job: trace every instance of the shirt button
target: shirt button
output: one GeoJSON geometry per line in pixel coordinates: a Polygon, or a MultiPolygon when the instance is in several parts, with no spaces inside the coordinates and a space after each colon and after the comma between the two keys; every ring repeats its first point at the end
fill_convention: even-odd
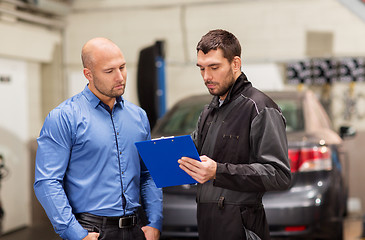
{"type": "Polygon", "coordinates": [[[117,135],[119,135],[119,132],[117,132],[117,135]]]}
{"type": "Polygon", "coordinates": [[[122,173],[121,171],[122,175],[124,174],[123,170],[122,173]]]}
{"type": "Polygon", "coordinates": [[[119,154],[121,155],[122,153],[120,150],[119,154]]]}

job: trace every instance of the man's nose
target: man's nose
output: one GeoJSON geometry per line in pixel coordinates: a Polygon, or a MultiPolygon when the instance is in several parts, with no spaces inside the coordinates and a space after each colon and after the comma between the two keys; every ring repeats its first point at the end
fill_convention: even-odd
{"type": "Polygon", "coordinates": [[[206,69],[203,73],[203,77],[204,81],[207,81],[211,79],[211,75],[209,71],[207,70],[206,69]]]}
{"type": "Polygon", "coordinates": [[[117,74],[117,79],[120,80],[125,80],[124,77],[124,70],[122,69],[118,69],[117,74]]]}

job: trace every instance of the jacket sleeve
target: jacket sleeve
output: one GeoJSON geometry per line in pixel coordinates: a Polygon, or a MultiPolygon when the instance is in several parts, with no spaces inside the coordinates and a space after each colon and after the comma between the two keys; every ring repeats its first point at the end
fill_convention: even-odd
{"type": "Polygon", "coordinates": [[[199,126],[201,121],[202,113],[201,113],[198,119],[195,130],[194,130],[190,135],[197,149],[198,149],[198,140],[199,142],[198,135],[199,135],[198,132],[198,126],[199,126]]]}
{"type": "Polygon", "coordinates": [[[250,132],[250,147],[251,151],[250,155],[249,164],[241,164],[217,163],[217,171],[216,178],[214,182],[215,186],[226,188],[237,191],[246,192],[260,192],[278,190],[284,190],[289,187],[291,179],[291,174],[288,156],[288,148],[285,127],[285,120],[281,113],[276,108],[265,108],[256,116],[252,122],[250,132]]]}
{"type": "Polygon", "coordinates": [[[195,145],[198,151],[200,151],[199,146],[199,142],[201,141],[199,133],[199,128],[202,127],[202,123],[205,122],[206,117],[207,116],[209,111],[210,111],[208,105],[205,105],[204,109],[202,111],[199,116],[198,120],[196,124],[195,130],[190,134],[195,145]],[[205,117],[203,117],[204,115],[205,117]]]}

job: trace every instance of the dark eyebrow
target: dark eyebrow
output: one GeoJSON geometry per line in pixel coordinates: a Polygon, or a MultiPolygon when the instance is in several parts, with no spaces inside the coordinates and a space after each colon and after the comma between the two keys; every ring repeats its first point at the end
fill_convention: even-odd
{"type": "MultiPolygon", "coordinates": [[[[220,63],[212,63],[214,64],[210,64],[206,67],[211,67],[220,65],[220,63]]],[[[201,65],[197,63],[196,66],[200,67],[204,67],[202,66],[201,65]]]]}

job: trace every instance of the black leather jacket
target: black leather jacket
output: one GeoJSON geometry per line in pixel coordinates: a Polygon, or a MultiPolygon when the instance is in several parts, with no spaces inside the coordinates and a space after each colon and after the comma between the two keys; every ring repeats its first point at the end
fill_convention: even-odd
{"type": "Polygon", "coordinates": [[[262,195],[267,191],[287,189],[290,185],[291,173],[288,158],[288,151],[285,127],[285,120],[277,104],[263,93],[253,87],[242,72],[231,89],[223,104],[219,107],[218,97],[214,97],[210,105],[205,107],[199,119],[196,131],[192,135],[200,155],[206,155],[217,162],[217,170],[215,179],[198,186],[197,200],[198,204],[198,218],[200,239],[229,239],[228,232],[222,231],[222,226],[217,229],[214,225],[214,221],[226,222],[232,227],[233,220],[228,208],[233,207],[231,211],[240,211],[241,219],[245,228],[259,235],[261,239],[269,239],[268,228],[262,204],[262,195]],[[261,214],[252,214],[245,216],[242,209],[247,209],[248,205],[261,211],[261,214]],[[244,219],[259,217],[259,220],[244,219]],[[250,226],[259,223],[265,226],[250,226]],[[236,210],[234,206],[239,206],[236,210]],[[211,233],[207,233],[210,228],[211,233]]]}

